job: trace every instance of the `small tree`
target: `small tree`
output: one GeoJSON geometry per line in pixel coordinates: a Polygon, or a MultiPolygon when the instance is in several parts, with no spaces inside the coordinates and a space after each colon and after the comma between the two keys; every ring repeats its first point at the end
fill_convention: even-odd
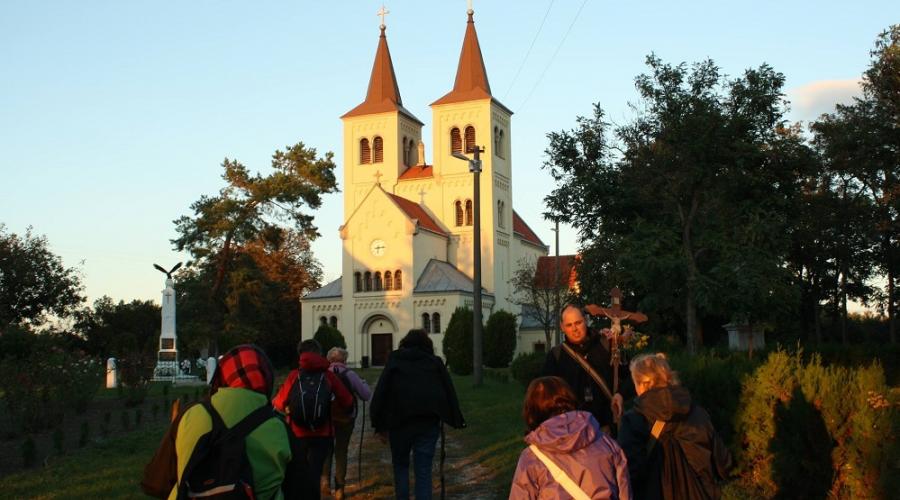
{"type": "MultiPolygon", "coordinates": [[[[534,320],[544,329],[546,346],[551,346],[551,335],[558,322],[556,309],[558,304],[564,304],[570,300],[570,291],[568,287],[568,275],[557,279],[555,266],[546,266],[540,269],[535,258],[523,258],[518,263],[518,267],[510,280],[514,294],[508,299],[513,303],[523,307],[522,315],[534,320]],[[554,287],[554,282],[559,285],[554,287]]],[[[561,274],[566,270],[560,269],[561,274]]]]}
{"type": "Polygon", "coordinates": [[[338,329],[325,325],[321,325],[314,335],[314,339],[322,346],[323,354],[324,356],[332,347],[338,347],[346,349],[346,343],[342,334],[338,329]]]}
{"type": "Polygon", "coordinates": [[[489,316],[484,333],[484,365],[493,368],[503,368],[508,367],[513,358],[516,346],[516,337],[517,327],[516,316],[506,310],[498,310],[489,316]]]}
{"type": "Polygon", "coordinates": [[[443,351],[452,373],[459,375],[470,375],[473,371],[473,313],[471,309],[465,308],[457,308],[452,315],[445,331],[443,342],[443,351]]]}

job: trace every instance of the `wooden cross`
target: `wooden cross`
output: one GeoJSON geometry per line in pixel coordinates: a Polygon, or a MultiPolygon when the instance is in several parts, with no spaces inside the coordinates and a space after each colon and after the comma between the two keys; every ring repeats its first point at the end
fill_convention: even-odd
{"type": "Polygon", "coordinates": [[[385,17],[388,13],[389,15],[389,10],[387,10],[383,4],[377,13],[377,15],[381,17],[381,24],[380,26],[383,30],[385,27],[385,17]]]}
{"type": "Polygon", "coordinates": [[[378,184],[380,184],[380,177],[384,176],[383,175],[380,171],[381,170],[377,170],[375,174],[372,175],[375,177],[377,185],[378,184]]]}
{"type": "Polygon", "coordinates": [[[585,309],[588,313],[594,316],[604,316],[610,319],[611,323],[610,329],[611,333],[610,339],[611,343],[611,365],[614,367],[613,372],[613,393],[618,392],[618,366],[620,362],[619,339],[622,332],[621,322],[626,320],[636,323],[643,323],[648,319],[645,314],[638,312],[633,312],[622,309],[621,305],[622,293],[616,286],[610,291],[611,301],[610,307],[601,307],[594,304],[587,305],[585,309]]]}

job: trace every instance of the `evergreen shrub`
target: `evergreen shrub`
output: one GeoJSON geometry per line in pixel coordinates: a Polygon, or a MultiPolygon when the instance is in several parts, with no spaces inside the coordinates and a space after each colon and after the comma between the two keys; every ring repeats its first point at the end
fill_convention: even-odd
{"type": "Polygon", "coordinates": [[[470,375],[473,371],[473,310],[466,308],[457,308],[452,315],[445,330],[443,341],[443,352],[451,372],[457,375],[470,375]]]}
{"type": "Polygon", "coordinates": [[[483,343],[484,349],[484,365],[492,368],[503,368],[508,367],[513,358],[516,346],[517,323],[516,316],[506,310],[499,310],[490,315],[485,326],[483,343]]]}
{"type": "Polygon", "coordinates": [[[334,347],[338,347],[346,349],[347,346],[343,335],[338,329],[325,325],[321,325],[316,332],[313,338],[322,346],[322,355],[325,356],[330,349],[334,347]]]}
{"type": "Polygon", "coordinates": [[[900,413],[885,381],[884,372],[878,363],[852,368],[834,365],[826,367],[817,354],[805,359],[802,351],[793,354],[779,350],[770,354],[765,362],[744,381],[738,411],[735,417],[737,440],[741,445],[738,456],[738,471],[742,485],[753,494],[769,498],[882,498],[889,494],[893,474],[892,467],[898,461],[896,434],[900,413]]]}
{"type": "Polygon", "coordinates": [[[526,386],[534,379],[541,375],[547,354],[542,352],[533,352],[529,353],[521,353],[515,357],[510,366],[510,372],[513,378],[522,384],[526,386]]]}

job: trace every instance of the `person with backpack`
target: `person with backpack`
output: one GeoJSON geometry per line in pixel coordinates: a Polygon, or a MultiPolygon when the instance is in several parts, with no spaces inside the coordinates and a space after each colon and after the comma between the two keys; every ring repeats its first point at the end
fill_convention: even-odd
{"type": "Polygon", "coordinates": [[[290,445],[293,459],[289,467],[285,489],[286,496],[293,499],[316,500],[320,498],[320,478],[325,460],[333,446],[334,429],[331,416],[332,400],[336,401],[336,406],[345,411],[352,408],[353,399],[351,394],[335,374],[329,370],[329,363],[321,354],[321,346],[315,339],[307,339],[298,344],[298,369],[292,370],[271,403],[278,410],[286,414],[291,431],[290,445]]]}
{"type": "Polygon", "coordinates": [[[587,500],[592,499],[631,499],[631,487],[624,452],[612,438],[601,430],[599,424],[590,412],[576,410],[579,402],[566,382],[560,377],[548,376],[532,380],[527,389],[523,407],[523,414],[527,429],[525,441],[529,446],[521,452],[509,495],[509,500],[528,500],[542,498],[587,500]]]}
{"type": "Polygon", "coordinates": [[[393,466],[395,495],[398,500],[408,500],[410,491],[409,484],[410,452],[414,457],[415,500],[428,500],[432,498],[431,472],[437,439],[441,433],[441,421],[455,428],[464,428],[466,424],[460,409],[455,389],[443,361],[434,354],[433,344],[427,333],[421,329],[413,329],[399,342],[399,349],[391,352],[374,391],[370,408],[372,427],[381,439],[389,441],[393,466]]]}
{"type": "Polygon", "coordinates": [[[548,352],[542,372],[542,376],[557,376],[563,378],[571,388],[578,401],[578,409],[591,412],[604,431],[608,433],[616,432],[613,424],[620,419],[623,409],[623,394],[631,396],[631,388],[626,384],[617,392],[613,385],[613,370],[621,368],[611,366],[611,356],[609,343],[603,335],[590,332],[585,316],[581,309],[573,304],[569,304],[561,310],[560,329],[565,335],[565,341],[548,352]]]}
{"type": "Polygon", "coordinates": [[[707,412],[693,401],[687,389],[680,385],[677,375],[670,367],[663,353],[640,355],[629,364],[637,395],[632,409],[625,413],[619,432],[619,441],[628,459],[628,466],[635,489],[635,499],[686,499],[715,499],[721,497],[718,482],[724,479],[732,464],[732,457],[714,428],[707,412]]]}
{"type": "Polygon", "coordinates": [[[273,368],[264,352],[254,345],[239,345],[222,356],[212,378],[209,399],[193,405],[176,415],[151,462],[146,466],[141,484],[142,490],[150,496],[180,500],[192,497],[278,499],[284,498],[281,488],[291,456],[289,437],[284,423],[271,407],[270,400],[274,385],[273,368]]]}
{"type": "Polygon", "coordinates": [[[334,489],[331,493],[336,500],[343,500],[347,465],[348,451],[358,412],[358,398],[368,402],[371,398],[371,391],[366,381],[345,365],[348,355],[347,350],[339,347],[334,347],[327,352],[327,359],[330,363],[330,369],[353,395],[353,405],[349,411],[344,411],[338,408],[332,408],[332,421],[334,425],[334,450],[325,460],[321,481],[323,495],[330,489],[332,466],[332,455],[334,459],[334,489]]]}

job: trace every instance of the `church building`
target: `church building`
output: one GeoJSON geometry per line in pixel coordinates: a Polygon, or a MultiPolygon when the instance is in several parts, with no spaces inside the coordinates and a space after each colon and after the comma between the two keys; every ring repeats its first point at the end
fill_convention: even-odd
{"type": "MultiPolygon", "coordinates": [[[[473,176],[466,162],[451,156],[454,152],[466,154],[475,146],[483,148],[480,180],[481,208],[482,301],[485,321],[492,311],[505,310],[519,315],[521,308],[510,302],[510,280],[521,259],[547,256],[548,248],[514,210],[512,200],[513,178],[511,142],[511,111],[492,96],[470,8],[453,89],[432,103],[432,164],[426,164],[421,121],[403,106],[383,23],[365,100],[342,116],[344,141],[343,224],[339,229],[342,242],[342,276],[302,298],[302,337],[309,338],[323,322],[336,327],[344,334],[352,364],[360,364],[364,357],[371,365],[380,366],[410,328],[423,328],[432,335],[436,353],[440,357],[444,330],[455,308],[473,306],[473,176]]],[[[520,340],[518,351],[532,350],[520,340]]]]}

